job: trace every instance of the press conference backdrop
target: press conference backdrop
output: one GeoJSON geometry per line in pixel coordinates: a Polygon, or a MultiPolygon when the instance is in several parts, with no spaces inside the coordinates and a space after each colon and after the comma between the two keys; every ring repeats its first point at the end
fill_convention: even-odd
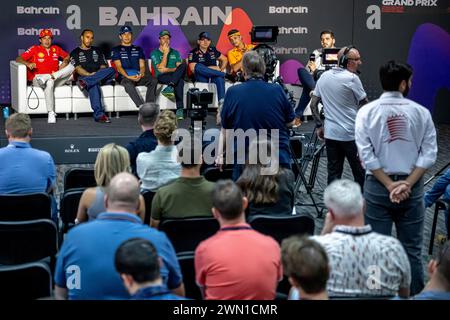
{"type": "Polygon", "coordinates": [[[93,0],[80,2],[39,0],[2,3],[1,29],[3,40],[0,52],[0,103],[10,103],[9,61],[38,41],[39,29],[50,27],[55,35],[54,42],[69,52],[79,44],[80,31],[86,27],[95,30],[95,45],[102,47],[108,57],[110,48],[118,44],[118,29],[124,24],[132,26],[136,44],[142,46],[147,56],[158,44],[157,34],[163,28],[172,32],[172,46],[180,51],[183,57],[196,45],[196,37],[202,31],[209,31],[218,50],[224,53],[231,48],[226,36],[229,30],[235,28],[240,29],[246,42],[250,41],[249,31],[253,25],[275,25],[280,27],[278,42],[273,46],[281,63],[281,73],[286,83],[299,83],[296,70],[307,62],[310,53],[320,46],[319,35],[323,29],[332,29],[336,35],[336,47],[353,44],[359,49],[363,60],[361,79],[371,100],[377,98],[382,91],[378,79],[378,67],[389,59],[408,61],[415,69],[413,84],[409,97],[428,107],[438,121],[450,122],[450,15],[450,0],[339,0],[229,1],[200,1],[196,0],[148,1],[132,0],[125,2],[118,0],[103,1],[93,0]]]}

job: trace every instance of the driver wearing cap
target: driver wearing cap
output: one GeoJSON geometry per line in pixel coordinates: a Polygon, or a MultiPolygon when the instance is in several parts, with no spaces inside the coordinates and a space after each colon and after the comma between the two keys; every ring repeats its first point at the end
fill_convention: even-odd
{"type": "Polygon", "coordinates": [[[189,67],[195,78],[195,81],[208,83],[210,81],[216,84],[219,103],[219,109],[222,107],[225,94],[225,72],[228,62],[226,57],[222,54],[213,46],[211,46],[211,35],[207,32],[201,32],[198,37],[197,41],[198,47],[194,49],[190,52],[188,57],[189,67]]]}
{"type": "Polygon", "coordinates": [[[52,45],[53,35],[51,29],[42,29],[39,35],[39,39],[40,45],[35,45],[31,47],[16,58],[17,62],[26,65],[27,69],[27,80],[32,82],[33,86],[38,86],[44,89],[45,102],[48,113],[48,123],[55,123],[56,119],[54,95],[54,87],[62,85],[68,80],[74,69],[69,63],[70,57],[67,52],[57,45],[52,45]],[[63,60],[60,66],[59,60],[63,60]]]}

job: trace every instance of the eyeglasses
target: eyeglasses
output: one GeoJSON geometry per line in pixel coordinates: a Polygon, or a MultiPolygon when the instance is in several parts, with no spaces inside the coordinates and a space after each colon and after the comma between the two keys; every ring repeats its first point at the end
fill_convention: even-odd
{"type": "Polygon", "coordinates": [[[362,59],[360,58],[347,58],[348,60],[359,61],[362,59]]]}

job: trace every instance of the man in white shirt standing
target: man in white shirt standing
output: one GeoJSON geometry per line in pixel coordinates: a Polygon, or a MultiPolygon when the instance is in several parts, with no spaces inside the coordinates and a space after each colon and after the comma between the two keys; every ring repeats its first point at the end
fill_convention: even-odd
{"type": "Polygon", "coordinates": [[[405,98],[411,86],[412,72],[411,66],[393,61],[388,62],[380,68],[380,78],[384,93],[376,100],[364,106],[358,113],[356,119],[355,137],[360,157],[366,170],[366,178],[364,191],[367,207],[365,218],[366,222],[371,225],[374,231],[391,236],[393,221],[396,225],[397,238],[402,242],[410,261],[412,274],[411,293],[413,295],[421,291],[424,285],[424,279],[421,253],[423,242],[424,206],[423,199],[423,173],[434,164],[437,154],[436,131],[429,111],[422,106],[410,100],[405,98]]]}
{"type": "Polygon", "coordinates": [[[322,139],[325,138],[327,158],[328,184],[342,177],[343,169],[345,158],[347,158],[355,180],[363,189],[364,179],[364,171],[358,158],[358,154],[354,135],[356,114],[359,107],[368,102],[366,93],[357,74],[359,66],[362,64],[359,51],[354,46],[348,46],[341,49],[338,54],[339,65],[323,73],[319,79],[313,92],[311,100],[311,109],[317,128],[317,136],[322,139]],[[323,125],[318,110],[318,103],[321,98],[325,116],[325,121],[323,125]]]}

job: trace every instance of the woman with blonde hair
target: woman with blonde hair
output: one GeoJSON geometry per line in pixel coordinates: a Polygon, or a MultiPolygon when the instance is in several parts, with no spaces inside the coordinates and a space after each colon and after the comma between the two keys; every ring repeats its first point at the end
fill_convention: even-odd
{"type": "MultiPolygon", "coordinates": [[[[106,211],[104,200],[105,189],[109,184],[112,178],[117,174],[121,172],[130,172],[130,163],[128,151],[124,147],[111,143],[104,146],[98,153],[94,167],[94,173],[97,187],[87,188],[83,193],[80,200],[77,214],[76,223],[84,222],[96,219],[97,215],[106,211]]],[[[143,221],[145,214],[145,205],[143,197],[140,195],[140,205],[136,212],[141,218],[143,221]]]]}
{"type": "Polygon", "coordinates": [[[157,147],[152,151],[139,153],[136,161],[137,173],[142,183],[141,187],[142,191],[149,190],[155,192],[162,186],[168,184],[180,176],[181,166],[177,160],[177,150],[173,140],[173,134],[177,128],[177,122],[175,114],[169,110],[165,110],[160,113],[154,127],[154,133],[158,141],[157,147]]]}

